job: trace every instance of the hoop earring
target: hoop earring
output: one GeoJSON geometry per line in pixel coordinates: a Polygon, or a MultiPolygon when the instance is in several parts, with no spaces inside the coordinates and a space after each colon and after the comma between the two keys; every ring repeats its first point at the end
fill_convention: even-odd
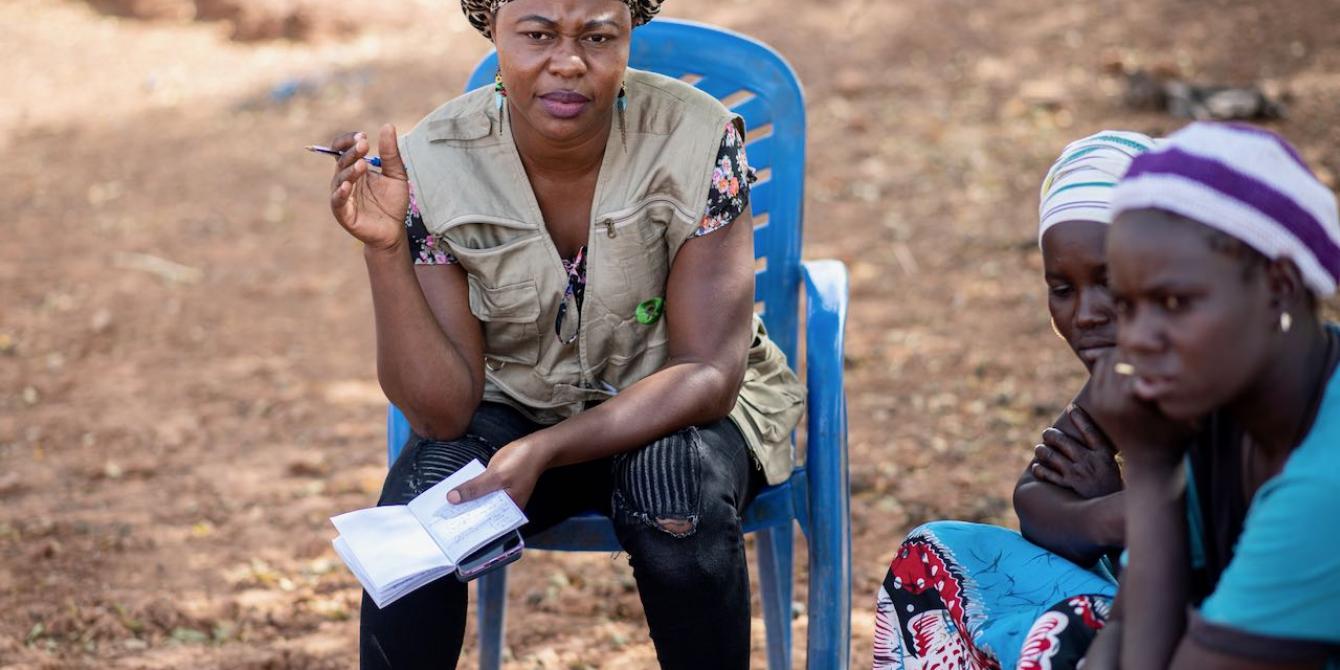
{"type": "Polygon", "coordinates": [[[1280,329],[1282,333],[1286,333],[1290,332],[1292,325],[1292,316],[1287,312],[1282,312],[1280,318],[1280,329]]]}
{"type": "Polygon", "coordinates": [[[495,106],[498,113],[498,130],[500,137],[502,134],[505,115],[505,109],[507,94],[505,86],[502,79],[500,69],[495,74],[494,97],[495,106]]]}

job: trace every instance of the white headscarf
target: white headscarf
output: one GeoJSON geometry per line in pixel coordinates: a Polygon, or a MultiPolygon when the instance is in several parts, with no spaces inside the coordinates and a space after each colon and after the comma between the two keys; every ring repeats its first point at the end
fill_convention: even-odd
{"type": "Polygon", "coordinates": [[[1129,167],[1134,157],[1156,146],[1157,140],[1136,132],[1106,130],[1073,142],[1066,147],[1047,173],[1041,187],[1039,213],[1039,241],[1049,228],[1064,221],[1092,221],[1109,225],[1112,221],[1111,202],[1113,189],[1129,167]]]}

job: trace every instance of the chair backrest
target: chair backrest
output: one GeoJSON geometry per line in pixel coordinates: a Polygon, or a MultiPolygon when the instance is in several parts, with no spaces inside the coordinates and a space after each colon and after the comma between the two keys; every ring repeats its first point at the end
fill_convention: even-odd
{"type": "MultiPolygon", "coordinates": [[[[631,46],[630,67],[679,78],[716,97],[745,120],[747,131],[746,145],[749,163],[759,171],[759,181],[751,188],[751,202],[755,225],[756,286],[755,297],[771,338],[782,349],[793,366],[797,364],[796,355],[805,162],[805,113],[803,95],[798,79],[788,63],[770,47],[737,33],[692,22],[660,18],[634,30],[631,46]]],[[[495,51],[484,58],[475,69],[465,87],[469,90],[493,84],[498,61],[495,51]]]]}

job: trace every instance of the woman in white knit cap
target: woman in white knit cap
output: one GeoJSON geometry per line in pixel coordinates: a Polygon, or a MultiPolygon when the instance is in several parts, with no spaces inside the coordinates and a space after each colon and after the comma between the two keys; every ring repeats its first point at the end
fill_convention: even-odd
{"type": "Polygon", "coordinates": [[[1335,196],[1315,178],[1291,146],[1276,134],[1248,126],[1201,123],[1187,127],[1135,161],[1115,191],[1108,254],[1118,315],[1118,350],[1094,367],[1092,413],[1123,453],[1126,470],[1128,567],[1123,574],[1119,611],[1120,657],[1094,658],[1085,668],[1191,669],[1340,668],[1340,514],[1340,329],[1319,317],[1319,302],[1334,293],[1340,273],[1340,225],[1335,196]]]}
{"type": "MultiPolygon", "coordinates": [[[[878,669],[938,667],[981,668],[1075,668],[1105,621],[1117,583],[1106,555],[1124,546],[1122,479],[1111,444],[1085,413],[1087,386],[1044,435],[1014,495],[1023,535],[1001,527],[953,521],[932,522],[912,531],[896,553],[878,598],[873,665],[878,669]]],[[[1089,370],[1115,346],[1116,317],[1108,291],[1105,247],[1112,190],[1134,157],[1154,146],[1154,140],[1137,133],[1106,130],[1068,145],[1045,177],[1040,195],[1039,230],[1050,314],[1056,331],[1089,370]]]]}

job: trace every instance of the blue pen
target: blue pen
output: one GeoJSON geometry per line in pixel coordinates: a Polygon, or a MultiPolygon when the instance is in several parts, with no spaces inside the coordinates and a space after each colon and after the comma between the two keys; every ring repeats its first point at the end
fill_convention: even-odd
{"type": "MultiPolygon", "coordinates": [[[[341,152],[328,147],[317,145],[310,145],[305,147],[306,150],[336,156],[340,156],[341,152]]],[[[373,166],[380,168],[382,164],[381,158],[376,156],[362,158],[373,166]]]]}

